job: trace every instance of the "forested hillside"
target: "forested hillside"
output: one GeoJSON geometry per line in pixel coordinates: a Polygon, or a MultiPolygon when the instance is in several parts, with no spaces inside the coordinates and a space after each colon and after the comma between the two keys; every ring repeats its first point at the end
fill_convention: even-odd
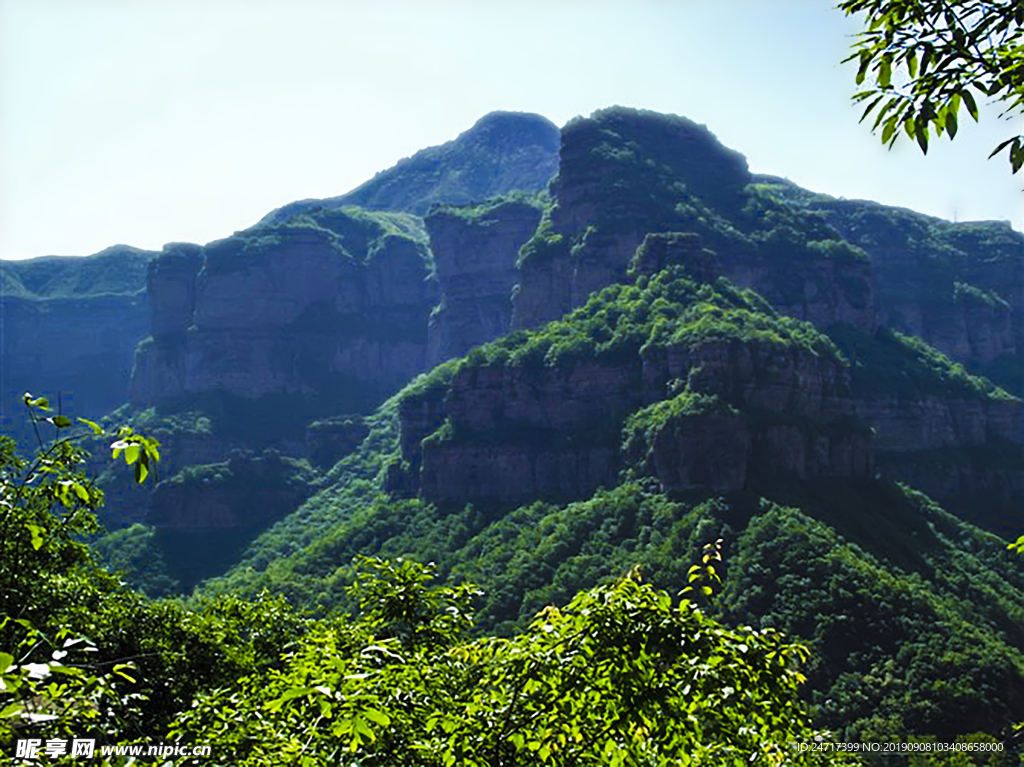
{"type": "MultiPolygon", "coordinates": [[[[246,764],[599,764],[841,763],[839,755],[793,751],[792,743],[818,741],[999,744],[1003,751],[962,754],[965,764],[1016,764],[1014,724],[1024,719],[1024,571],[1004,541],[1024,529],[1024,382],[1019,364],[1024,335],[1024,236],[1002,223],[953,224],[868,202],[837,200],[773,177],[750,175],[743,157],[685,118],[614,107],[573,121],[561,131],[558,169],[546,194],[501,176],[502,196],[425,209],[411,207],[394,176],[359,187],[375,200],[307,201],[280,209],[251,229],[207,246],[169,246],[149,267],[150,337],[138,347],[129,402],[94,428],[111,434],[119,422],[161,442],[157,482],[140,488],[105,452],[111,437],[92,435],[92,462],[109,507],[80,498],[109,528],[93,546],[127,583],[166,600],[149,601],[102,575],[77,574],[88,612],[61,605],[62,572],[41,544],[39,571],[57,597],[33,605],[33,628],[6,628],[5,641],[32,645],[32,631],[88,633],[105,659],[150,652],[138,665],[140,699],[107,707],[114,735],[217,744],[246,764]],[[131,638],[117,634],[129,612],[146,628],[131,638]]],[[[412,196],[452,148],[405,163],[412,196]]],[[[845,757],[868,764],[931,764],[931,756],[882,758],[845,757]]],[[[8,453],[5,488],[31,482],[8,453]]],[[[77,714],[46,725],[59,735],[84,726],[77,714]]],[[[89,562],[84,550],[68,539],[68,558],[89,562]]],[[[23,533],[31,546],[42,523],[28,520],[23,533]]]]}

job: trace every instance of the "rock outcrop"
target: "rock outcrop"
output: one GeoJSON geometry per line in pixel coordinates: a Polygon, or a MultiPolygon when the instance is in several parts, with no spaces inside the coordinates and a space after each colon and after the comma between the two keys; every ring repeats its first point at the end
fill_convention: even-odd
{"type": "Polygon", "coordinates": [[[195,532],[222,529],[260,529],[294,508],[311,493],[311,485],[301,467],[271,449],[258,454],[235,449],[225,462],[191,467],[158,485],[151,496],[148,521],[156,527],[195,532]]]}
{"type": "Polygon", "coordinates": [[[878,325],[870,262],[863,252],[842,241],[835,231],[790,211],[762,211],[751,204],[750,177],[743,156],[722,146],[706,128],[679,117],[615,108],[570,123],[563,131],[559,175],[550,187],[556,203],[534,237],[523,247],[521,283],[515,295],[514,327],[527,329],[557,318],[585,302],[590,294],[609,284],[625,281],[631,260],[647,235],[680,232],[699,234],[703,246],[717,253],[720,272],[736,283],[757,290],[783,314],[811,321],[823,329],[840,321],[871,331],[878,325]]]}
{"type": "MultiPolygon", "coordinates": [[[[607,316],[631,312],[646,319],[635,346],[623,341],[617,351],[551,355],[557,341],[539,341],[551,330],[504,341],[516,354],[535,343],[550,351],[517,358],[491,351],[474,352],[456,367],[449,383],[412,392],[403,398],[399,409],[402,463],[391,466],[390,489],[446,504],[470,502],[511,506],[535,499],[562,501],[586,498],[598,487],[617,485],[622,469],[656,476],[666,491],[680,492],[700,486],[724,492],[752,486],[759,472],[786,472],[798,477],[819,476],[867,477],[874,473],[870,427],[857,416],[847,366],[823,337],[766,316],[766,332],[751,333],[744,323],[756,298],[704,288],[677,270],[660,274],[626,302],[604,293],[565,321],[566,328],[604,322],[607,316]],[[712,302],[671,310],[660,296],[674,294],[712,302]],[[704,322],[713,310],[721,313],[723,324],[713,329],[704,322]],[[663,308],[667,322],[652,316],[663,308]]],[[[565,330],[567,349],[587,346],[582,331],[565,330]]],[[[656,257],[651,251],[637,261],[656,257]]]]}
{"type": "Polygon", "coordinates": [[[428,332],[428,363],[431,367],[447,359],[463,355],[472,347],[493,339],[509,331],[511,327],[512,291],[518,279],[516,261],[520,247],[533,235],[542,216],[539,204],[524,200],[498,198],[491,202],[473,206],[459,207],[447,206],[433,210],[425,220],[434,259],[440,294],[440,302],[430,317],[428,332]]]}
{"type": "Polygon", "coordinates": [[[306,427],[306,453],[311,463],[319,468],[330,468],[341,458],[356,449],[370,431],[363,417],[356,415],[330,417],[312,422],[306,427]]]}
{"type": "Polygon", "coordinates": [[[25,391],[48,395],[56,406],[59,394],[65,414],[95,419],[126,401],[134,346],[148,334],[148,313],[145,286],[147,264],[158,254],[119,244],[89,257],[46,257],[17,262],[0,261],[0,279],[4,288],[0,297],[0,322],[4,326],[0,349],[0,408],[4,430],[22,436],[23,408],[20,397],[25,391]]]}
{"type": "Polygon", "coordinates": [[[1015,350],[1015,340],[1024,334],[1024,234],[1013,231],[1007,222],[973,222],[957,224],[903,209],[893,208],[866,201],[824,200],[812,204],[845,238],[863,248],[872,258],[886,324],[919,337],[952,356],[986,362],[1015,350]]]}
{"type": "Polygon", "coordinates": [[[233,450],[225,461],[189,467],[157,485],[149,496],[149,513],[145,521],[154,527],[156,544],[174,577],[186,591],[203,579],[220,573],[237,558],[248,542],[273,523],[292,511],[314,492],[316,485],[308,466],[283,456],[275,450],[265,450],[258,454],[245,450],[233,450]]]}
{"type": "Polygon", "coordinates": [[[763,177],[784,194],[796,195],[846,239],[870,255],[878,299],[880,323],[920,338],[958,360],[992,377],[1016,394],[1024,395],[1020,361],[1024,351],[1024,234],[1014,231],[1007,222],[976,222],[954,223],[903,209],[884,206],[870,201],[840,200],[796,190],[787,181],[763,177]]]}
{"type": "Polygon", "coordinates": [[[422,370],[426,362],[426,324],[437,295],[429,255],[415,218],[394,219],[397,214],[366,214],[350,208],[350,212],[322,209],[317,216],[306,214],[286,225],[256,228],[198,249],[174,245],[153,262],[149,277],[153,314],[153,336],[138,350],[132,382],[132,402],[146,404],[214,393],[252,400],[278,393],[322,398],[350,410],[366,408],[422,370]]]}
{"type": "Polygon", "coordinates": [[[586,498],[599,486],[613,487],[623,466],[644,464],[669,493],[702,487],[724,492],[748,487],[752,471],[785,471],[797,476],[871,477],[873,466],[870,430],[856,417],[843,366],[802,351],[740,342],[709,342],[695,347],[679,345],[651,351],[625,365],[589,361],[539,370],[522,367],[469,367],[456,373],[444,401],[411,399],[403,406],[401,427],[403,455],[418,471],[418,491],[423,498],[439,503],[490,502],[510,506],[538,498],[555,501],[586,498]],[[705,400],[734,403],[717,411],[689,410],[675,399],[694,400],[694,390],[705,400]],[[663,400],[669,381],[687,380],[691,389],[673,399],[663,400]],[[439,422],[441,428],[417,442],[416,438],[439,422]],[[625,453],[619,447],[625,423],[625,453]]]}
{"type": "Polygon", "coordinates": [[[740,203],[740,193],[748,178],[744,157],[720,145],[707,129],[684,118],[616,107],[571,121],[562,130],[558,175],[550,188],[556,204],[534,238],[523,250],[521,285],[515,297],[514,325],[518,328],[535,327],[581,305],[594,290],[624,279],[631,257],[647,232],[664,230],[668,222],[678,220],[676,205],[686,200],[696,200],[698,204],[716,204],[733,211],[740,203]]]}

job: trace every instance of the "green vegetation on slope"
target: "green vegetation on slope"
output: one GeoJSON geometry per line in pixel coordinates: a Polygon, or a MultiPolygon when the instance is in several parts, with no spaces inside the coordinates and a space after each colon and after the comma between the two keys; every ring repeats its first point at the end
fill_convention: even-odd
{"type": "MultiPolygon", "coordinates": [[[[512,635],[524,630],[544,606],[565,604],[576,594],[640,564],[656,586],[676,593],[687,584],[687,567],[711,540],[726,540],[726,591],[709,605],[731,620],[778,627],[811,643],[810,696],[818,722],[854,739],[951,736],[980,730],[996,735],[1024,710],[1024,579],[1016,562],[1006,562],[1000,540],[954,518],[925,497],[886,481],[809,480],[759,475],[757,489],[720,498],[696,490],[683,497],[666,498],[639,464],[633,480],[568,505],[534,502],[510,511],[470,506],[442,509],[417,498],[394,498],[380,490],[389,465],[400,462],[398,422],[402,401],[442,401],[453,377],[489,366],[564,367],[586,359],[624,362],[658,346],[729,340],[795,347],[853,368],[854,391],[901,391],[891,379],[912,394],[1007,399],[1006,394],[915,339],[886,331],[873,338],[839,327],[831,340],[806,323],[777,316],[761,298],[721,280],[712,285],[691,280],[680,266],[630,284],[610,286],[561,321],[494,341],[417,379],[380,410],[363,449],[345,459],[331,472],[335,482],[258,540],[233,572],[206,585],[207,592],[256,594],[266,587],[318,611],[354,607],[349,590],[356,573],[351,564],[361,554],[436,562],[441,576],[451,583],[473,582],[484,590],[476,631],[512,635]],[[902,660],[890,669],[897,646],[902,660]]],[[[625,439],[642,437],[674,414],[734,412],[729,402],[684,388],[626,418],[625,439]]]]}
{"type": "Polygon", "coordinates": [[[930,395],[944,397],[983,397],[995,400],[1014,401],[1015,397],[986,378],[968,373],[964,366],[917,338],[888,328],[882,328],[872,337],[853,327],[836,325],[828,332],[832,340],[852,362],[854,388],[866,394],[895,396],[913,398],[930,395]]]}
{"type": "Polygon", "coordinates": [[[427,238],[422,219],[409,214],[383,211],[369,211],[350,205],[332,205],[320,203],[273,222],[263,221],[254,226],[206,246],[204,267],[210,274],[222,274],[250,268],[253,262],[283,248],[326,246],[340,258],[359,264],[369,263],[383,246],[385,240],[392,237],[409,240],[418,246],[417,250],[429,269],[433,268],[431,253],[426,246],[427,238]]]}
{"type": "MultiPolygon", "coordinates": [[[[772,632],[727,629],[688,604],[641,584],[637,572],[611,586],[580,593],[564,610],[548,609],[516,640],[462,638],[472,619],[473,586],[431,587],[431,569],[409,561],[362,560],[350,593],[359,601],[360,616],[316,621],[298,616],[281,598],[222,598],[200,601],[189,610],[172,601],[152,602],[126,589],[97,565],[76,535],[93,529],[102,495],[78,469],[86,454],[74,445],[83,436],[64,433],[29,463],[18,456],[10,439],[0,438],[0,542],[0,747],[7,756],[34,758],[43,742],[59,764],[75,759],[63,749],[73,738],[100,738],[103,745],[167,741],[212,747],[213,764],[278,765],[327,763],[350,758],[367,765],[543,764],[633,764],[637,759],[707,765],[783,757],[795,764],[821,764],[821,755],[792,753],[791,742],[814,738],[797,695],[805,651],[772,632]]],[[[156,442],[121,428],[112,447],[134,470],[140,483],[159,456],[156,442]]],[[[60,431],[72,425],[60,415],[46,419],[60,431]]],[[[48,403],[25,396],[30,408],[44,409],[48,403]]],[[[123,762],[97,754],[104,766],[123,762]]],[[[103,427],[87,424],[100,437],[103,427]]]]}
{"type": "Polygon", "coordinates": [[[134,295],[145,290],[148,263],[157,253],[119,244],[89,257],[42,257],[17,262],[5,261],[0,272],[2,295],[33,299],[64,298],[110,295],[134,295]]]}
{"type": "Polygon", "coordinates": [[[461,364],[468,368],[500,365],[555,366],[575,360],[589,359],[611,361],[634,358],[642,349],[677,345],[694,346],[713,340],[729,340],[743,343],[762,342],[788,347],[795,346],[824,357],[842,361],[842,355],[833,343],[809,323],[779,315],[755,292],[735,286],[726,279],[718,279],[712,284],[699,282],[690,277],[683,266],[672,266],[650,277],[641,276],[634,285],[612,285],[593,295],[583,307],[534,331],[513,333],[472,350],[461,364]]]}

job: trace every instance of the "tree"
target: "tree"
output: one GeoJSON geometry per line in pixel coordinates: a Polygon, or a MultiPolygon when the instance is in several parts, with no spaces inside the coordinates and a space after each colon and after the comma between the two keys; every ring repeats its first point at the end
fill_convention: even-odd
{"type": "MultiPolygon", "coordinates": [[[[855,756],[805,748],[827,736],[811,730],[798,695],[807,648],[790,644],[772,630],[730,629],[707,617],[688,599],[674,605],[671,596],[642,583],[637,569],[615,583],[580,592],[567,607],[542,609],[527,632],[512,638],[461,639],[458,632],[471,624],[472,586],[432,586],[433,568],[412,562],[360,559],[356,585],[362,616],[358,621],[323,621],[309,637],[284,656],[284,667],[241,679],[237,685],[202,696],[172,726],[169,739],[186,743],[213,743],[230,748],[236,764],[252,767],[332,764],[449,766],[598,765],[857,764],[855,756]]],[[[716,560],[713,545],[700,569],[702,573],[716,560]]]]}
{"type": "MultiPolygon", "coordinates": [[[[190,705],[197,692],[221,687],[278,663],[282,648],[304,636],[310,622],[292,611],[282,598],[263,593],[247,600],[227,595],[199,600],[191,610],[179,600],[152,601],[128,588],[117,576],[102,567],[83,539],[98,529],[95,513],[104,499],[94,480],[82,470],[90,454],[81,444],[84,438],[95,447],[105,446],[132,468],[138,483],[153,475],[159,457],[158,444],[124,426],[110,430],[80,418],[86,429],[74,429],[70,418],[51,410],[46,399],[25,395],[25,405],[40,448],[30,459],[20,456],[12,439],[0,435],[0,754],[9,755],[44,754],[42,744],[53,743],[71,758],[73,739],[97,739],[106,744],[148,742],[162,734],[168,722],[190,705]],[[52,428],[53,439],[42,438],[52,428]]],[[[107,759],[96,753],[100,764],[124,764],[124,756],[107,759]]]]}
{"type": "MultiPolygon", "coordinates": [[[[1001,117],[1009,119],[1024,114],[1024,3],[1016,0],[844,0],[837,6],[848,15],[864,13],[866,31],[859,34],[851,55],[843,61],[858,61],[857,85],[870,84],[853,96],[854,102],[868,102],[860,121],[874,115],[873,132],[881,127],[881,141],[891,147],[902,131],[927,153],[930,131],[954,138],[958,129],[958,117],[962,106],[976,122],[979,117],[976,93],[1002,105],[1001,117]]],[[[1014,174],[1024,165],[1024,135],[1015,135],[1000,143],[988,157],[1009,149],[1009,158],[1014,174]]]]}
{"type": "MultiPolygon", "coordinates": [[[[91,555],[82,538],[98,529],[95,514],[104,497],[93,481],[80,471],[88,453],[77,444],[87,433],[99,438],[106,434],[101,426],[79,418],[89,431],[71,434],[72,420],[60,413],[52,414],[47,399],[24,394],[24,402],[40,448],[33,460],[20,458],[10,437],[0,436],[0,747],[18,735],[28,735],[43,725],[51,735],[66,736],[79,721],[88,721],[101,732],[112,726],[106,716],[119,702],[118,677],[133,684],[132,663],[96,663],[82,653],[97,653],[95,645],[55,617],[96,588],[91,555]],[[53,427],[56,435],[49,444],[44,443],[39,429],[53,427]]],[[[111,436],[113,456],[135,466],[135,480],[142,483],[159,457],[158,443],[123,427],[111,436]]]]}

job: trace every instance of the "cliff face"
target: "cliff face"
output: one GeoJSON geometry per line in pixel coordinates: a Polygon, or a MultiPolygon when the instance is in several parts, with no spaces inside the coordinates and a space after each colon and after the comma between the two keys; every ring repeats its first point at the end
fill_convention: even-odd
{"type": "Polygon", "coordinates": [[[639,357],[612,365],[593,361],[539,368],[467,366],[457,372],[446,392],[406,399],[400,411],[403,456],[408,469],[392,475],[392,489],[446,505],[473,502],[512,506],[536,499],[559,501],[587,498],[598,486],[613,487],[624,469],[654,476],[667,493],[706,489],[722,493],[755,486],[770,476],[871,478],[879,472],[887,478],[916,483],[942,500],[973,497],[983,490],[1008,503],[1024,492],[1024,465],[1011,457],[997,466],[977,462],[978,451],[1020,450],[1021,402],[977,395],[954,398],[926,397],[916,400],[875,397],[852,388],[848,367],[807,351],[774,344],[723,340],[646,349],[639,357]],[[672,397],[672,393],[684,381],[687,390],[672,397]],[[937,462],[935,451],[948,450],[937,462]]]}
{"type": "Polygon", "coordinates": [[[157,486],[151,497],[148,521],[158,528],[170,528],[182,532],[196,532],[220,529],[260,529],[294,508],[310,494],[311,489],[302,468],[270,449],[258,455],[235,449],[225,462],[198,466],[178,474],[157,486]]]}
{"type": "MultiPolygon", "coordinates": [[[[456,374],[444,402],[430,420],[448,419],[438,432],[416,444],[411,436],[422,432],[424,423],[402,417],[403,453],[412,466],[419,466],[418,488],[422,498],[440,503],[491,502],[512,506],[535,499],[570,500],[588,497],[598,486],[615,486],[620,468],[643,464],[667,492],[707,487],[724,492],[748,487],[752,471],[785,471],[797,476],[869,477],[873,464],[869,432],[857,425],[841,367],[801,352],[738,342],[712,342],[693,347],[670,347],[635,358],[631,363],[610,365],[592,361],[535,370],[519,367],[467,369],[456,374]],[[691,389],[673,398],[652,400],[665,395],[667,381],[687,380],[691,389]],[[715,398],[735,404],[715,409],[687,408],[690,401],[715,398]]],[[[422,408],[421,403],[410,403],[409,412],[422,408]]]]}
{"type": "Polygon", "coordinates": [[[797,332],[780,320],[775,335],[750,336],[743,324],[754,299],[739,294],[719,295],[708,285],[690,281],[677,271],[657,273],[628,303],[605,291],[558,326],[475,352],[456,368],[450,383],[405,396],[399,410],[403,467],[392,467],[391,488],[442,503],[480,502],[513,505],[536,499],[563,500],[585,498],[599,486],[614,487],[622,470],[652,474],[667,491],[676,492],[700,486],[726,491],[749,487],[758,471],[784,471],[797,476],[867,477],[874,470],[869,428],[857,418],[846,369],[838,355],[817,351],[814,344],[829,344],[807,328],[797,332]],[[634,303],[662,308],[663,294],[689,294],[695,299],[682,318],[668,309],[662,322],[648,310],[636,309],[644,319],[635,341],[608,339],[609,351],[579,355],[589,342],[574,329],[590,321],[597,334],[606,318],[633,310],[634,303]],[[711,330],[706,320],[716,308],[722,319],[721,329],[711,330]],[[568,333],[566,340],[540,340],[554,333],[568,333]]]}
{"type": "MultiPolygon", "coordinates": [[[[205,247],[173,243],[160,254],[119,245],[87,258],[48,257],[22,262],[3,262],[0,272],[0,307],[5,327],[0,370],[1,418],[17,432],[24,390],[62,396],[68,413],[94,418],[121,405],[129,398],[140,404],[220,387],[255,398],[268,390],[309,391],[312,377],[332,378],[339,369],[365,370],[344,385],[354,392],[367,382],[391,391],[424,367],[425,320],[420,302],[432,305],[434,287],[425,278],[422,227],[404,221],[390,243],[346,224],[341,247],[366,268],[339,267],[329,255],[337,239],[293,231],[263,234],[280,242],[254,243],[245,233],[205,247]],[[205,267],[207,259],[231,261],[239,252],[258,261],[258,251],[277,252],[248,275],[222,279],[205,267]],[[348,324],[354,342],[327,353],[318,349],[335,332],[318,333],[321,323],[348,324]],[[315,270],[324,265],[326,280],[348,284],[349,298],[325,297],[315,270]],[[309,288],[320,298],[288,307],[284,290],[309,288]],[[396,329],[400,339],[390,345],[369,337],[375,329],[396,329]],[[307,323],[310,327],[277,333],[278,342],[267,341],[267,326],[281,328],[307,323]],[[239,329],[250,321],[264,324],[247,339],[239,329]],[[135,359],[135,345],[150,335],[154,338],[135,359]],[[410,283],[421,295],[394,297],[410,283]],[[295,280],[280,264],[294,258],[295,280]],[[160,255],[159,261],[147,279],[147,263],[160,255]],[[242,305],[253,298],[260,308],[247,309],[242,305]],[[217,333],[234,334],[233,340],[215,339],[217,333]]],[[[420,151],[346,195],[326,201],[302,200],[275,211],[264,218],[265,229],[288,224],[301,213],[334,230],[323,214],[353,203],[375,210],[401,210],[424,214],[433,203],[470,203],[515,190],[534,192],[544,189],[557,168],[559,129],[540,115],[498,112],[486,116],[450,143],[420,151]]]]}
{"type": "Polygon", "coordinates": [[[483,346],[455,365],[451,382],[405,396],[399,410],[403,463],[391,467],[390,488],[449,505],[472,501],[511,506],[539,498],[556,501],[585,498],[599,486],[615,486],[623,473],[653,476],[668,493],[704,489],[723,492],[755,487],[774,476],[868,478],[876,476],[925,483],[942,501],[986,490],[1010,505],[1024,486],[1024,461],[979,462],[978,456],[1021,451],[1022,403],[912,337],[830,318],[832,339],[781,315],[758,295],[738,290],[721,278],[731,258],[712,251],[695,233],[648,234],[630,262],[629,275],[637,284],[611,286],[560,321],[483,346]]]}
{"type": "Polygon", "coordinates": [[[431,367],[447,359],[465,354],[472,347],[491,340],[509,331],[511,327],[512,291],[518,277],[516,260],[519,249],[533,234],[541,218],[540,206],[522,201],[502,200],[497,202],[462,208],[447,207],[434,210],[425,220],[440,290],[440,302],[431,315],[428,330],[428,363],[431,367]]]}
{"type": "Polygon", "coordinates": [[[336,416],[312,422],[306,429],[306,453],[313,465],[327,469],[334,465],[340,458],[356,449],[369,432],[369,428],[361,416],[351,415],[349,416],[336,416]]]}
{"type": "Polygon", "coordinates": [[[912,399],[896,395],[884,396],[865,396],[859,399],[858,411],[865,419],[876,426],[876,445],[879,450],[898,454],[913,453],[951,447],[982,445],[993,440],[1020,441],[1021,410],[1019,401],[994,399],[986,397],[942,397],[925,395],[912,399]]]}
{"type": "Polygon", "coordinates": [[[992,222],[952,223],[906,211],[858,201],[818,202],[815,207],[826,212],[834,226],[872,255],[887,324],[920,337],[945,352],[960,359],[988,363],[1002,355],[1014,353],[1024,334],[1024,235],[1013,231],[1007,223],[992,222]]]}
{"type": "Polygon", "coordinates": [[[202,579],[219,573],[238,556],[248,542],[271,524],[299,506],[316,489],[309,468],[270,449],[258,454],[243,450],[233,450],[225,461],[205,465],[191,466],[157,485],[149,496],[149,513],[145,521],[155,528],[155,538],[172,574],[186,590],[202,579]]]}
{"type": "Polygon", "coordinates": [[[326,398],[348,389],[361,407],[412,377],[425,366],[427,317],[437,297],[429,255],[414,219],[389,220],[386,215],[323,210],[318,219],[308,216],[289,225],[256,228],[202,248],[170,246],[153,264],[149,274],[153,336],[137,353],[132,383],[132,402],[145,404],[213,392],[249,399],[284,393],[326,398]]]}
{"type": "Polygon", "coordinates": [[[1004,222],[975,222],[953,223],[903,209],[894,208],[867,201],[839,200],[798,190],[778,178],[771,181],[784,194],[797,195],[841,235],[870,254],[882,324],[919,337],[954,358],[989,376],[1018,395],[1024,394],[1024,379],[1021,375],[1021,355],[1024,348],[1024,236],[1004,222]]]}
{"type": "Polygon", "coordinates": [[[551,188],[556,204],[522,253],[520,287],[515,296],[514,326],[520,328],[535,327],[585,303],[589,294],[611,283],[624,281],[635,251],[649,233],[688,232],[698,234],[703,244],[718,253],[720,272],[738,284],[754,288],[787,315],[809,320],[824,328],[840,321],[870,330],[877,328],[876,304],[869,260],[862,252],[842,241],[837,231],[795,208],[782,207],[747,187],[751,180],[743,156],[720,145],[707,129],[682,118],[616,108],[571,123],[563,129],[559,173],[551,188]]]}
{"type": "Polygon", "coordinates": [[[848,325],[870,333],[878,329],[875,289],[868,260],[844,243],[832,239],[811,240],[796,238],[790,242],[776,242],[770,235],[760,247],[750,247],[741,240],[731,243],[721,242],[717,251],[704,247],[705,239],[692,232],[664,232],[646,234],[631,263],[632,273],[650,274],[672,263],[684,264],[690,273],[706,279],[722,276],[741,286],[750,287],[766,298],[779,313],[811,322],[823,330],[838,324],[848,325]]]}
{"type": "Polygon", "coordinates": [[[521,287],[515,298],[515,327],[536,327],[582,304],[590,293],[616,281],[622,281],[631,257],[647,232],[663,230],[668,222],[678,219],[675,206],[696,196],[699,201],[712,200],[730,209],[736,208],[739,192],[748,176],[743,156],[722,147],[706,128],[685,119],[620,108],[599,111],[588,119],[577,118],[562,129],[558,174],[550,188],[556,204],[538,234],[523,253],[521,287]]]}
{"type": "Polygon", "coordinates": [[[26,391],[48,395],[56,406],[58,392],[66,415],[94,418],[122,404],[126,400],[134,345],[147,334],[148,310],[144,289],[147,263],[158,254],[124,246],[116,246],[90,257],[47,257],[18,262],[0,262],[0,278],[3,284],[0,306],[4,328],[0,350],[0,392],[3,427],[19,435],[22,417],[21,395],[26,391]]]}

